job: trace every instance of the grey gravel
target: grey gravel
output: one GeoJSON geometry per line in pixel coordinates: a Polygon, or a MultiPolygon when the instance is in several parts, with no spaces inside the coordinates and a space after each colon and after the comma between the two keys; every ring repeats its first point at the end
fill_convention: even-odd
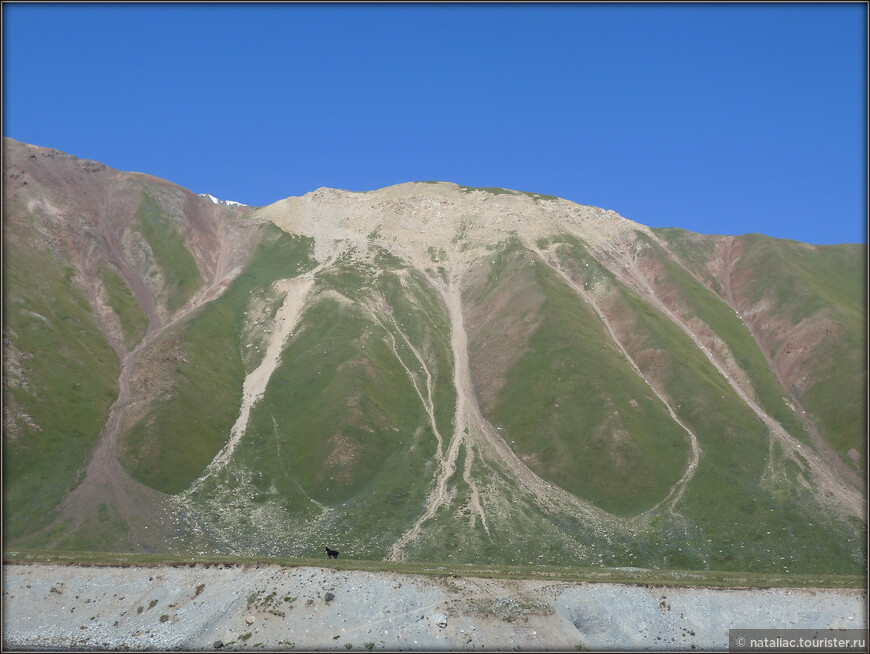
{"type": "Polygon", "coordinates": [[[784,589],[725,590],[587,583],[450,578],[313,568],[283,568],[278,566],[90,567],[15,564],[3,566],[3,649],[259,650],[518,650],[522,651],[590,649],[659,650],[726,650],[729,628],[867,628],[866,592],[860,590],[784,589]]]}

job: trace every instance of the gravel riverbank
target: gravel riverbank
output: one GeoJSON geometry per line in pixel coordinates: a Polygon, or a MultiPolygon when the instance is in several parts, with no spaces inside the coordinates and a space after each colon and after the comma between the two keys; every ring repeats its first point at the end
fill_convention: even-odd
{"type": "Polygon", "coordinates": [[[330,650],[334,651],[411,650],[575,650],[579,649],[656,650],[727,650],[729,628],[868,628],[865,590],[796,589],[757,589],[735,590],[446,577],[269,565],[230,566],[92,567],[45,564],[12,564],[3,566],[3,618],[2,643],[4,651],[20,649],[147,650],[330,650]]]}

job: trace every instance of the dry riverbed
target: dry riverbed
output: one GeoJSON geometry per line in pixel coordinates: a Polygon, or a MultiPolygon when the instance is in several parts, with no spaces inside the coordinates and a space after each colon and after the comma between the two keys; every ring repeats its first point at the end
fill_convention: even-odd
{"type": "Polygon", "coordinates": [[[865,590],[797,589],[788,588],[732,590],[530,580],[502,580],[340,570],[306,567],[205,565],[145,567],[91,567],[49,564],[4,564],[2,649],[263,650],[574,650],[578,649],[727,650],[729,628],[867,628],[865,590]]]}

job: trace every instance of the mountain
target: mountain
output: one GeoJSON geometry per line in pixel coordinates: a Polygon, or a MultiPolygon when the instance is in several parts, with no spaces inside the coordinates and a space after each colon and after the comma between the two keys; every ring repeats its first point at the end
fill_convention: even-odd
{"type": "Polygon", "coordinates": [[[791,572],[862,573],[866,567],[866,244],[817,246],[754,235],[718,236],[642,226],[615,213],[539,194],[434,182],[407,183],[363,194],[324,188],[258,208],[189,192],[173,183],[5,138],[4,145],[4,548],[321,556],[327,543],[348,558],[791,572]]]}

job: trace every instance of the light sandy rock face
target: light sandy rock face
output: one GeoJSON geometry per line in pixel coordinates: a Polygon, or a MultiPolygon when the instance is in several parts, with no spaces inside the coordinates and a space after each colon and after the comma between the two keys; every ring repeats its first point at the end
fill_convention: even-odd
{"type": "Polygon", "coordinates": [[[635,231],[650,233],[648,228],[608,210],[512,191],[496,193],[464,187],[448,182],[412,182],[363,193],[322,188],[301,197],[290,197],[258,210],[254,216],[272,222],[289,233],[306,235],[315,238],[315,258],[321,262],[351,247],[363,252],[371,244],[383,247],[421,269],[433,263],[433,253],[447,246],[449,259],[467,262],[485,253],[487,247],[515,236],[531,247],[538,239],[564,233],[579,236],[592,246],[610,242],[635,231]]]}

